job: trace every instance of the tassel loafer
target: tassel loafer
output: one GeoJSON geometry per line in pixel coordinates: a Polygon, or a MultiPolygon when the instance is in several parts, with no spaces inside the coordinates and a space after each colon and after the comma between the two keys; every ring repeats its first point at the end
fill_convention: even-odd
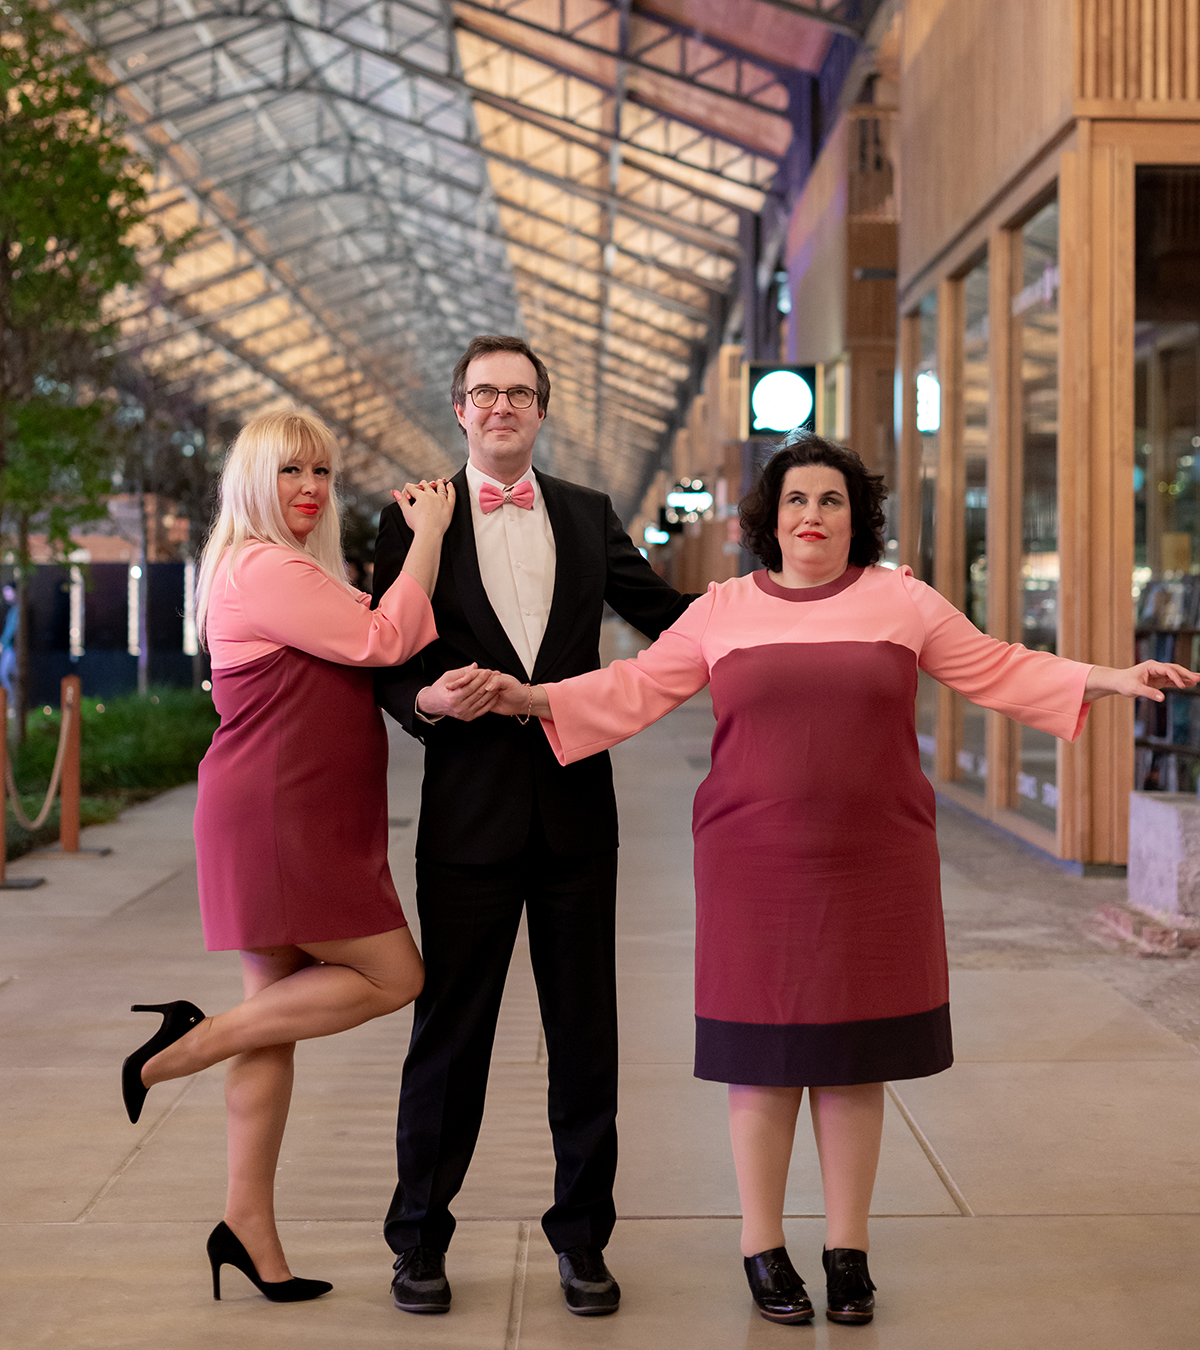
{"type": "Polygon", "coordinates": [[[754,1303],[763,1319],[782,1324],[797,1324],[810,1321],[814,1315],[813,1306],[806,1292],[804,1282],[793,1267],[785,1247],[777,1247],[744,1258],[744,1267],[754,1303]]]}
{"type": "Polygon", "coordinates": [[[122,1095],[130,1122],[135,1124],[140,1116],[148,1090],[141,1077],[142,1070],[148,1060],[185,1035],[204,1019],[205,1014],[192,1003],[183,1000],[160,1005],[132,1005],[131,1011],[157,1012],[163,1017],[160,1027],[152,1037],[124,1060],[122,1068],[122,1095]]]}
{"type": "Polygon", "coordinates": [[[870,1279],[866,1253],[856,1249],[839,1248],[823,1251],[822,1260],[827,1279],[827,1317],[830,1321],[849,1324],[863,1324],[872,1321],[875,1304],[873,1293],[876,1287],[870,1279]]]}

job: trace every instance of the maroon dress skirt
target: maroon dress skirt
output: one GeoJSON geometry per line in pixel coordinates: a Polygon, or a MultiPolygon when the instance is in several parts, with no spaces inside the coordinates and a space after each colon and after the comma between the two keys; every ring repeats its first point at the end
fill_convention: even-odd
{"type": "Polygon", "coordinates": [[[207,950],[252,949],[355,938],[392,930],[407,924],[387,863],[387,738],[374,697],[373,671],[330,662],[286,646],[246,665],[213,671],[213,697],[222,722],[199,768],[199,791],[194,823],[201,913],[207,950]]]}

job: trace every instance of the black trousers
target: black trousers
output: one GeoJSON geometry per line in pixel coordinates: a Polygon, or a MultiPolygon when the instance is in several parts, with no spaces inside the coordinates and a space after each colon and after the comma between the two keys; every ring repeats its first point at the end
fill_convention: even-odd
{"type": "Polygon", "coordinates": [[[426,972],[424,990],[416,1001],[413,1033],[403,1072],[397,1131],[398,1182],[385,1224],[385,1237],[394,1252],[419,1244],[446,1251],[456,1223],[448,1207],[463,1183],[479,1134],[499,1007],[523,906],[548,1055],[548,1112],[556,1161],[553,1203],[541,1223],[556,1253],[577,1245],[605,1247],[615,1222],[613,1191],[617,1154],[617,1033],[615,975],[616,851],[573,858],[552,855],[537,824],[522,855],[504,863],[464,866],[417,861],[417,902],[426,972]]]}

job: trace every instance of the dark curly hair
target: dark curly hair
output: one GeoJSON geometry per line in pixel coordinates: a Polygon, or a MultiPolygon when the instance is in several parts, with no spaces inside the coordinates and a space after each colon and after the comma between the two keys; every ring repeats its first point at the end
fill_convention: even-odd
{"type": "Polygon", "coordinates": [[[794,434],[768,462],[757,484],[740,503],[739,512],[744,547],[752,553],[773,573],[782,569],[782,555],[777,536],[779,503],[786,474],[791,468],[819,464],[838,470],[844,476],[851,511],[852,533],[848,563],[853,566],[869,566],[878,562],[884,554],[885,517],[882,505],[888,493],[882,475],[872,475],[855,451],[806,432],[794,434]]]}

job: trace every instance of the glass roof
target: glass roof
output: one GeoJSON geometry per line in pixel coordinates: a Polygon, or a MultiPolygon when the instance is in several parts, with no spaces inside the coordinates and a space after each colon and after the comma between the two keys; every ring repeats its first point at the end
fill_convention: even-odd
{"type": "Polygon", "coordinates": [[[170,384],[188,385],[221,416],[234,419],[294,401],[315,409],[340,431],[350,451],[350,477],[361,492],[381,493],[403,476],[447,474],[463,461],[463,443],[448,399],[452,367],[475,333],[522,333],[549,365],[554,394],[537,455],[541,467],[610,492],[620,513],[636,505],[694,391],[695,376],[720,338],[736,286],[742,221],[760,210],[792,140],[790,73],[820,70],[841,10],[780,0],[652,0],[133,0],[92,10],[87,36],[103,45],[134,142],[156,163],[153,210],[171,236],[195,229],[194,246],[123,302],[123,347],[170,384]]]}

